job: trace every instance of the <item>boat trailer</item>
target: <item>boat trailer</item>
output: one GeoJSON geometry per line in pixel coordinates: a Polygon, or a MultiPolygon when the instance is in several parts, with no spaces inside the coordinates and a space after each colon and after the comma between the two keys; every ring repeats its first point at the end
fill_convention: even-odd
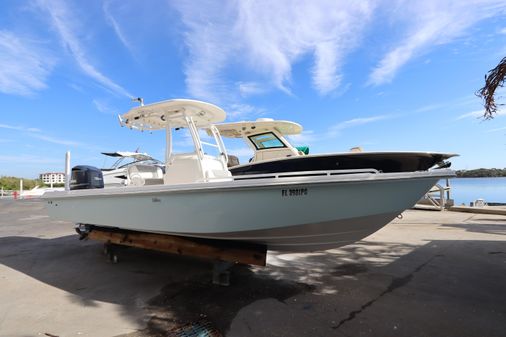
{"type": "Polygon", "coordinates": [[[229,269],[236,264],[241,264],[262,266],[266,266],[266,256],[267,250],[266,246],[240,242],[232,242],[221,240],[204,239],[154,233],[141,232],[115,228],[109,228],[86,224],[76,224],[75,229],[78,234],[80,240],[89,239],[104,242],[104,252],[112,263],[117,263],[118,259],[117,250],[122,246],[133,247],[181,255],[190,256],[214,260],[213,269],[213,284],[228,286],[230,283],[230,274],[229,269]]]}

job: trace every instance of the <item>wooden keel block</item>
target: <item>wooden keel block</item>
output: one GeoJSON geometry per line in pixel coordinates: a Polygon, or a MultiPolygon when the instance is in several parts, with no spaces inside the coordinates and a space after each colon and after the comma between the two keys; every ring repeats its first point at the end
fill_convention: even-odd
{"type": "Polygon", "coordinates": [[[115,244],[153,250],[182,255],[193,256],[209,259],[227,261],[237,263],[264,266],[266,265],[266,254],[267,250],[265,246],[257,245],[253,245],[249,243],[231,242],[220,240],[213,240],[184,237],[162,234],[150,233],[122,230],[112,230],[93,227],[88,235],[89,239],[115,244]]]}

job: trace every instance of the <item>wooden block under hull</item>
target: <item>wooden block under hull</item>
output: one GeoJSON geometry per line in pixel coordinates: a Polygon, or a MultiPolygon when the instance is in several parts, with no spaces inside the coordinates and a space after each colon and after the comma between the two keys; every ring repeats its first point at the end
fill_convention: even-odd
{"type": "Polygon", "coordinates": [[[112,230],[101,228],[93,227],[88,234],[87,238],[108,243],[159,251],[181,255],[185,255],[217,260],[246,264],[262,266],[266,266],[266,254],[267,250],[265,246],[246,244],[231,244],[227,242],[169,235],[122,230],[112,230]]]}

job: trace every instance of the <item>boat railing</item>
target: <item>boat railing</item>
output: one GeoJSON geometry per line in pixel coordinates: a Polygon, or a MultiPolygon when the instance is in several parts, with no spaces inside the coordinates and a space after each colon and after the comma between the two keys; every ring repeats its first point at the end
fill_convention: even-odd
{"type": "Polygon", "coordinates": [[[216,144],[211,143],[203,141],[200,142],[204,145],[210,146],[215,148],[219,148],[220,147],[216,144]]]}
{"type": "Polygon", "coordinates": [[[243,175],[233,176],[233,180],[241,180],[260,179],[273,178],[277,179],[280,178],[297,177],[320,176],[329,176],[351,174],[377,174],[381,172],[375,169],[350,169],[348,170],[330,170],[308,171],[282,172],[276,173],[257,174],[243,175]]]}
{"type": "Polygon", "coordinates": [[[17,196],[18,191],[14,190],[4,190],[2,187],[0,190],[0,199],[2,199],[6,198],[11,199],[17,196]]]}

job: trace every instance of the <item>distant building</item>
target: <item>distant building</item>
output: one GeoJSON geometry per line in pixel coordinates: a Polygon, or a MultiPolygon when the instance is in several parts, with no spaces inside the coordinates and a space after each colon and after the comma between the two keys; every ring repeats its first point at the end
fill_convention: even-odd
{"type": "Polygon", "coordinates": [[[65,183],[65,173],[57,172],[50,172],[46,173],[41,173],[40,175],[40,179],[46,184],[52,184],[50,183],[56,184],[60,184],[65,183]]]}

